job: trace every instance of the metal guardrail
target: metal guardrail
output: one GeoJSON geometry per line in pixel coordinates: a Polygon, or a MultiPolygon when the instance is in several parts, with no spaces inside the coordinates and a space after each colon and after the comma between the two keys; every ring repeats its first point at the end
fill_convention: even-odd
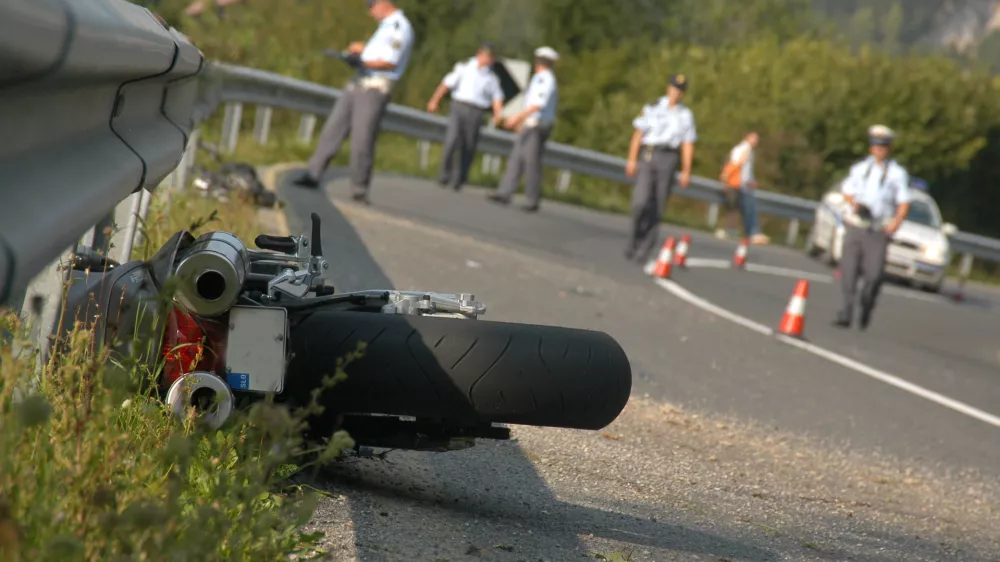
{"type": "MultiPolygon", "coordinates": [[[[315,123],[314,115],[327,115],[332,105],[341,96],[341,90],[260,70],[211,62],[206,69],[206,111],[221,103],[238,104],[239,110],[227,112],[223,143],[225,149],[234,150],[242,104],[254,104],[267,109],[268,123],[272,107],[303,112],[313,120],[302,128],[310,135],[315,123]]],[[[626,159],[559,143],[549,142],[542,160],[545,166],[573,173],[625,183],[634,182],[623,173],[626,159]]],[[[443,142],[447,124],[447,118],[391,103],[383,123],[383,129],[430,142],[443,142]]],[[[758,191],[756,195],[758,212],[790,219],[788,241],[796,240],[800,222],[812,223],[819,202],[767,191],[758,191]]],[[[970,254],[989,261],[1000,261],[1000,240],[960,232],[949,238],[954,253],[970,254]]],[[[710,222],[715,222],[724,185],[709,178],[692,177],[689,189],[674,189],[674,194],[714,204],[710,222]]],[[[481,153],[499,156],[509,155],[515,138],[513,133],[486,128],[481,134],[477,149],[481,153]]]]}
{"type": "Polygon", "coordinates": [[[197,76],[204,64],[202,53],[185,38],[147,10],[123,0],[5,0],[0,3],[0,122],[5,133],[0,141],[0,305],[18,297],[34,277],[130,195],[142,189],[151,191],[179,164],[193,125],[192,112],[197,96],[197,76]]]}

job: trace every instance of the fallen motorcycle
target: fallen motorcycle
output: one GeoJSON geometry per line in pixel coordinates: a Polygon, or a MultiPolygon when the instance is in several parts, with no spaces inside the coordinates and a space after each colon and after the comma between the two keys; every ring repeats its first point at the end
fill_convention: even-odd
{"type": "Polygon", "coordinates": [[[239,238],[226,232],[211,232],[196,238],[187,231],[178,232],[149,260],[118,264],[84,248],[76,254],[66,309],[79,321],[93,326],[102,342],[117,354],[128,355],[148,364],[164,362],[158,382],[164,401],[179,414],[194,406],[206,424],[219,428],[235,410],[270,396],[293,409],[306,406],[325,378],[335,373],[338,359],[365,343],[363,356],[346,367],[347,378],[319,397],[325,412],[313,427],[330,435],[335,429],[347,429],[358,446],[444,451],[470,447],[476,438],[509,439],[511,424],[595,430],[610,424],[622,411],[631,393],[631,369],[622,347],[606,333],[576,329],[478,320],[487,308],[470,294],[385,290],[338,293],[323,281],[330,264],[322,254],[320,218],[313,213],[311,236],[257,236],[254,244],[261,250],[249,250],[239,238]],[[149,345],[137,346],[133,334],[152,334],[149,345]],[[164,306],[163,293],[173,285],[173,294],[164,306]]]}

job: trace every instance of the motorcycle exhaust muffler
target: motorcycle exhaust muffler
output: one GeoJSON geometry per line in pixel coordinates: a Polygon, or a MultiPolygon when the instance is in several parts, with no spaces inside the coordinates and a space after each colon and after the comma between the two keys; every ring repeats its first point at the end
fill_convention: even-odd
{"type": "Polygon", "coordinates": [[[214,430],[222,426],[228,419],[233,411],[235,399],[231,389],[218,377],[208,372],[193,372],[181,376],[170,386],[166,398],[167,405],[175,415],[184,416],[187,408],[194,407],[199,413],[200,419],[214,430]]]}
{"type": "Polygon", "coordinates": [[[181,282],[175,298],[180,305],[192,314],[207,317],[217,316],[226,312],[236,303],[244,282],[247,276],[249,265],[249,252],[241,240],[232,234],[221,232],[213,232],[202,235],[194,242],[179,262],[175,274],[181,282]]]}

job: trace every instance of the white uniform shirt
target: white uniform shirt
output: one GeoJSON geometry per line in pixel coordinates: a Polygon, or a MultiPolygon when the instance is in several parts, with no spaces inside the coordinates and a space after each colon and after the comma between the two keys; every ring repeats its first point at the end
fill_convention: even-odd
{"type": "Polygon", "coordinates": [[[367,76],[383,77],[396,82],[406,70],[412,49],[414,36],[412,26],[401,10],[397,10],[381,21],[378,28],[366,44],[360,56],[362,61],[367,62],[379,60],[396,65],[395,70],[381,70],[363,69],[362,73],[367,76]]]}
{"type": "Polygon", "coordinates": [[[892,218],[896,211],[897,206],[910,201],[909,184],[909,176],[905,169],[894,161],[889,159],[887,170],[885,164],[879,166],[875,161],[874,157],[870,157],[852,166],[848,178],[842,183],[842,193],[853,196],[859,204],[867,206],[871,211],[873,219],[877,222],[882,222],[892,218]]]}
{"type": "Polygon", "coordinates": [[[730,156],[730,161],[734,163],[739,161],[745,152],[749,152],[747,159],[741,168],[741,185],[745,187],[754,180],[754,166],[755,152],[748,141],[745,140],[732,149],[730,156]]]}
{"type": "Polygon", "coordinates": [[[697,133],[693,114],[689,108],[680,103],[673,107],[669,106],[668,99],[664,96],[655,103],[644,106],[642,112],[633,122],[633,127],[644,134],[642,141],[642,145],[665,145],[675,149],[684,143],[693,143],[697,141],[697,133]]]}
{"type": "Polygon", "coordinates": [[[443,82],[451,91],[451,99],[482,108],[487,109],[496,101],[502,102],[504,98],[499,80],[488,65],[480,68],[476,56],[466,61],[457,63],[451,72],[444,77],[443,82]]]}
{"type": "Polygon", "coordinates": [[[524,97],[524,107],[537,106],[542,108],[526,118],[525,126],[532,127],[536,126],[549,127],[555,123],[558,95],[557,83],[554,74],[547,69],[534,75],[530,81],[524,97]]]}

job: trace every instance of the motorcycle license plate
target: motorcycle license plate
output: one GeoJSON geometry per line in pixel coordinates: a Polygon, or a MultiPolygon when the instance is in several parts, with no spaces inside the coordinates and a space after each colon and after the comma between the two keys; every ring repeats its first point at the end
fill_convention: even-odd
{"type": "Polygon", "coordinates": [[[285,374],[285,358],[287,334],[287,311],[282,308],[250,307],[235,306],[230,311],[230,328],[226,350],[227,384],[235,391],[255,392],[260,393],[282,393],[285,374]]]}

